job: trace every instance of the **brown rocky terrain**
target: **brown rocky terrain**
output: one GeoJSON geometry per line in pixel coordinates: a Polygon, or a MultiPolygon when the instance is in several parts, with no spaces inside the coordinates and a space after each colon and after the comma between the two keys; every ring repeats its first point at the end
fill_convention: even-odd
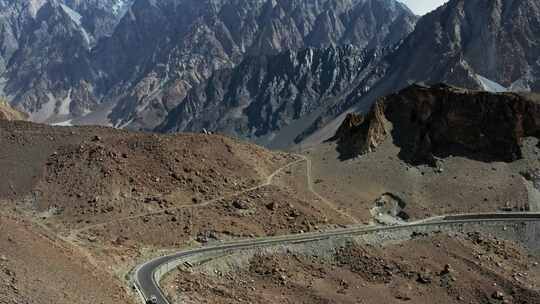
{"type": "Polygon", "coordinates": [[[129,298],[129,294],[122,283],[111,276],[104,270],[94,265],[79,251],[64,243],[59,241],[53,236],[48,234],[43,230],[9,211],[2,210],[0,217],[0,267],[0,303],[51,304],[83,303],[124,304],[136,302],[129,298]]]}
{"type": "MultiPolygon", "coordinates": [[[[143,247],[154,245],[159,248],[176,246],[180,241],[163,243],[161,234],[175,239],[175,229],[180,232],[183,227],[171,226],[167,232],[156,228],[167,223],[148,222],[140,214],[158,214],[170,217],[164,210],[196,205],[255,187],[265,183],[270,175],[281,167],[297,160],[294,156],[270,151],[221,136],[190,134],[162,136],[95,127],[70,128],[45,126],[26,122],[0,120],[0,169],[4,182],[0,184],[0,251],[1,261],[0,303],[132,303],[126,288],[127,283],[122,281],[143,247]],[[108,223],[111,227],[124,226],[127,232],[106,229],[96,236],[83,234],[87,238],[81,240],[77,231],[101,223],[108,223]],[[95,242],[105,233],[110,243],[95,242]],[[133,221],[122,221],[127,217],[134,217],[133,221]],[[128,238],[133,230],[137,237],[128,238]],[[117,264],[125,267],[119,270],[117,264]]],[[[220,224],[214,219],[201,217],[201,221],[220,224]]],[[[198,223],[199,218],[191,218],[191,223],[198,223]]],[[[186,242],[196,237],[189,234],[186,242]]]]}
{"type": "Polygon", "coordinates": [[[419,237],[405,243],[371,246],[352,242],[345,246],[336,249],[334,256],[329,258],[313,254],[301,254],[291,251],[281,254],[261,253],[250,259],[247,267],[231,273],[212,272],[208,270],[185,272],[169,277],[164,284],[173,297],[189,303],[424,303],[536,303],[540,297],[540,286],[538,282],[538,257],[530,256],[526,250],[516,243],[500,240],[494,237],[472,233],[453,235],[439,234],[419,237]]]}
{"type": "Polygon", "coordinates": [[[349,114],[334,138],[339,142],[339,149],[342,154],[342,158],[353,157],[363,153],[371,152],[389,137],[401,148],[400,157],[413,164],[429,163],[434,165],[435,157],[446,157],[450,155],[463,156],[477,160],[511,162],[522,158],[521,145],[525,137],[538,137],[540,133],[540,103],[522,95],[511,93],[493,93],[461,89],[440,84],[432,87],[414,85],[395,94],[379,99],[367,115],[349,114]]]}
{"type": "Polygon", "coordinates": [[[248,192],[238,196],[226,198],[205,206],[177,209],[131,219],[120,222],[112,222],[108,224],[80,232],[81,237],[95,242],[96,238],[110,247],[121,248],[135,248],[143,246],[150,246],[156,248],[182,248],[194,241],[203,244],[220,240],[229,240],[237,238],[245,238],[287,234],[314,231],[334,225],[351,223],[347,218],[343,218],[333,210],[316,200],[312,201],[303,199],[291,190],[272,185],[248,192]]]}
{"type": "Polygon", "coordinates": [[[27,123],[0,122],[0,139],[3,149],[1,167],[4,175],[9,182],[0,186],[0,197],[7,199],[26,199],[35,211],[46,213],[70,226],[80,226],[134,214],[176,206],[191,205],[259,185],[265,181],[267,176],[294,158],[285,154],[273,153],[263,149],[220,136],[187,134],[170,136],[161,136],[139,133],[131,133],[105,128],[55,128],[27,123]]]}
{"type": "MultiPolygon", "coordinates": [[[[55,299],[58,289],[64,298],[76,303],[88,301],[109,303],[99,297],[129,301],[123,280],[135,265],[164,252],[225,240],[307,232],[356,223],[403,221],[441,214],[506,210],[540,210],[534,195],[538,190],[540,165],[538,139],[519,128],[532,129],[536,97],[510,94],[485,95],[442,86],[437,88],[412,87],[424,102],[416,102],[412,95],[393,97],[405,104],[403,113],[383,103],[367,116],[351,116],[336,135],[337,142],[327,142],[304,152],[305,156],[275,152],[219,135],[195,134],[158,135],[95,127],[52,127],[25,122],[0,120],[0,170],[6,182],[0,184],[0,225],[6,225],[5,231],[23,231],[17,238],[34,238],[16,250],[9,242],[0,247],[2,273],[0,277],[6,283],[0,287],[0,295],[12,302],[63,303],[55,299]],[[514,132],[493,131],[475,151],[461,137],[467,129],[457,122],[480,128],[475,119],[497,117],[493,112],[502,110],[514,132]],[[412,149],[414,158],[403,157],[403,139],[400,130],[406,130],[407,136],[430,136],[427,149],[412,149]],[[43,278],[29,273],[33,262],[49,258],[57,271],[43,269],[43,277],[52,283],[50,289],[41,290],[36,284],[43,278]],[[453,108],[462,111],[455,115],[445,114],[454,95],[479,101],[470,103],[479,111],[468,111],[465,106],[453,108]],[[340,150],[348,137],[360,149],[359,157],[344,159],[340,150]],[[93,290],[77,279],[101,281],[93,290]],[[445,120],[452,121],[451,129],[443,128],[445,120]],[[407,121],[413,116],[425,117],[414,122],[407,121]],[[422,113],[434,113],[431,121],[422,113]],[[86,290],[71,288],[77,283],[86,290]]],[[[530,286],[539,279],[531,275],[530,260],[518,247],[491,239],[478,242],[477,236],[462,236],[452,241],[446,236],[437,236],[402,245],[379,248],[357,245],[337,249],[339,258],[330,262],[307,256],[260,256],[247,271],[232,274],[232,281],[222,281],[203,275],[182,276],[176,284],[196,301],[209,303],[234,302],[347,303],[357,299],[375,303],[409,298],[421,304],[434,295],[451,303],[460,289],[465,288],[464,299],[474,303],[500,303],[498,291],[507,299],[519,303],[537,298],[537,287],[530,286]],[[486,242],[497,249],[485,249],[495,261],[501,262],[500,255],[508,258],[502,270],[475,261],[486,242]],[[449,263],[460,277],[448,287],[436,272],[449,263]],[[232,287],[234,281],[256,283],[232,287]],[[512,278],[517,272],[522,279],[519,284],[512,278]],[[268,266],[279,270],[267,272],[268,266]],[[438,243],[445,244],[440,253],[438,243]],[[405,248],[419,249],[405,252],[405,248]]]]}
{"type": "MultiPolygon", "coordinates": [[[[351,223],[308,190],[296,191],[300,188],[307,188],[306,161],[295,155],[271,151],[223,136],[198,134],[157,135],[125,131],[99,127],[54,127],[25,122],[0,121],[0,143],[2,147],[0,170],[6,182],[0,184],[0,210],[13,213],[12,220],[24,222],[29,233],[45,234],[51,238],[50,247],[60,246],[71,252],[56,255],[58,260],[75,258],[85,260],[106,271],[94,274],[121,286],[126,283],[121,281],[134,266],[162,250],[172,250],[219,240],[311,231],[351,223]]],[[[25,252],[18,252],[22,259],[31,260],[38,253],[49,248],[34,247],[30,241],[25,252]]],[[[21,292],[19,299],[32,303],[40,298],[34,292],[21,292]]],[[[17,253],[0,248],[0,253],[11,261],[17,253]]],[[[10,284],[0,288],[0,292],[15,298],[10,284]]],[[[80,297],[85,294],[67,290],[67,299],[80,297]]],[[[54,302],[52,294],[43,295],[47,301],[54,302]]],[[[53,281],[53,289],[63,285],[60,281],[53,281]]],[[[9,267],[9,274],[19,271],[14,267],[9,267]]],[[[60,279],[63,272],[68,270],[60,269],[57,274],[60,279]]],[[[33,280],[29,275],[18,281],[33,280]]],[[[7,227],[6,232],[16,228],[7,227]]]]}
{"type": "Polygon", "coordinates": [[[530,210],[540,210],[536,172],[540,168],[538,140],[538,122],[540,118],[538,98],[535,94],[493,93],[466,90],[442,85],[431,87],[414,85],[398,93],[382,98],[365,114],[349,114],[332,139],[322,144],[315,145],[306,150],[306,154],[313,162],[314,190],[363,223],[383,221],[393,218],[400,221],[454,213],[530,210]]]}

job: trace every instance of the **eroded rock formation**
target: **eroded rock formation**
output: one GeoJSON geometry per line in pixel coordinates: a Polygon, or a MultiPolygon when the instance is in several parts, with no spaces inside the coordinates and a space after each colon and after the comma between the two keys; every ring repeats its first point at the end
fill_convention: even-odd
{"type": "Polygon", "coordinates": [[[531,95],[523,95],[512,93],[493,93],[467,90],[440,84],[430,87],[418,85],[411,86],[398,93],[379,99],[367,115],[357,114],[350,114],[341,126],[333,139],[338,141],[338,149],[344,159],[371,152],[390,137],[394,144],[401,148],[400,157],[411,164],[435,164],[435,157],[446,157],[450,155],[462,156],[484,161],[499,161],[512,162],[522,157],[521,144],[525,137],[538,137],[540,130],[540,103],[531,95]]]}

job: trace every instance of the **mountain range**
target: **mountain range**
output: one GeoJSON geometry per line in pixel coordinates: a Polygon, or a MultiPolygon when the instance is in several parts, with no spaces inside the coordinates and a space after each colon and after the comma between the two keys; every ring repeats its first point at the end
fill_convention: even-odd
{"type": "Polygon", "coordinates": [[[332,134],[348,112],[367,110],[376,98],[399,90],[415,82],[437,83],[442,82],[469,88],[493,91],[519,90],[536,91],[539,85],[540,43],[540,4],[531,0],[453,0],[431,13],[419,18],[404,5],[394,0],[166,0],[161,1],[143,0],[128,1],[116,0],[21,0],[0,2],[0,27],[0,92],[17,108],[28,113],[33,121],[62,125],[81,124],[98,124],[138,130],[169,132],[189,131],[194,132],[209,131],[229,134],[272,147],[283,148],[313,138],[324,139],[322,134],[332,134]]]}

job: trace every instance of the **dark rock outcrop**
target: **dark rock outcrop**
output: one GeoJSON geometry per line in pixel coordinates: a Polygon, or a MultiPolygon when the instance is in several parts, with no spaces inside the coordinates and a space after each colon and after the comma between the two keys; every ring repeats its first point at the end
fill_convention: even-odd
{"type": "Polygon", "coordinates": [[[386,140],[393,140],[394,144],[401,148],[400,157],[411,164],[424,164],[435,165],[435,157],[462,156],[483,161],[497,161],[512,162],[522,157],[521,144],[525,137],[540,137],[540,102],[533,97],[510,93],[493,93],[469,90],[443,85],[429,87],[413,85],[398,93],[379,99],[366,116],[350,114],[333,139],[338,141],[338,149],[344,159],[372,151],[386,140]]]}
{"type": "MultiPolygon", "coordinates": [[[[348,99],[352,99],[351,107],[342,112],[365,112],[378,98],[403,89],[413,83],[425,83],[429,84],[444,83],[466,88],[495,92],[512,91],[538,91],[540,87],[540,2],[532,0],[450,0],[444,5],[420,19],[412,33],[393,51],[380,61],[375,76],[365,80],[373,83],[368,90],[361,86],[351,93],[348,99]]],[[[318,133],[328,135],[333,133],[344,117],[335,115],[337,119],[326,125],[318,133]]]]}

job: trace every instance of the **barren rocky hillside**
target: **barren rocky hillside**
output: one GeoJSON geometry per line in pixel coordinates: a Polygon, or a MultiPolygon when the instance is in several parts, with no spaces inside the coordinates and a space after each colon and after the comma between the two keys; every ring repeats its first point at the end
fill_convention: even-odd
{"type": "Polygon", "coordinates": [[[0,228],[2,232],[0,236],[0,303],[55,304],[82,303],[87,304],[101,303],[106,304],[133,304],[137,302],[130,298],[127,287],[121,281],[113,277],[103,265],[94,264],[79,250],[64,242],[27,220],[22,219],[19,215],[3,209],[0,216],[0,228]]]}
{"type": "Polygon", "coordinates": [[[420,18],[398,0],[0,0],[0,129],[0,304],[135,304],[143,297],[150,303],[297,303],[540,304],[540,283],[538,215],[524,212],[540,212],[540,95],[533,91],[540,89],[540,5],[538,0],[453,0],[420,18]],[[155,282],[155,273],[165,274],[163,282],[155,282]],[[161,299],[156,283],[170,299],[161,299]]]}
{"type": "Polygon", "coordinates": [[[299,51],[288,51],[272,56],[250,56],[233,69],[228,69],[215,73],[207,82],[190,92],[183,102],[169,114],[166,121],[158,130],[167,132],[200,131],[204,129],[213,130],[249,140],[274,148],[283,148],[293,144],[297,137],[319,117],[321,125],[329,117],[343,109],[349,107],[346,97],[349,92],[357,87],[378,63],[380,59],[388,50],[381,49],[365,50],[354,46],[332,47],[322,49],[310,48],[299,51]]]}
{"type": "Polygon", "coordinates": [[[539,166],[538,129],[539,103],[533,94],[493,93],[467,90],[443,85],[430,87],[414,85],[394,94],[380,98],[367,113],[350,113],[333,137],[322,144],[313,146],[308,150],[309,156],[313,161],[313,175],[315,190],[352,214],[361,221],[400,221],[442,214],[520,210],[540,210],[538,202],[537,173],[539,166]]]}
{"type": "Polygon", "coordinates": [[[410,241],[396,244],[368,245],[353,242],[335,249],[335,254],[329,257],[319,252],[298,252],[293,250],[283,253],[259,253],[242,263],[242,257],[223,258],[222,263],[229,266],[218,267],[212,273],[214,262],[191,271],[180,272],[166,280],[167,290],[176,301],[223,303],[424,303],[488,303],[492,304],[507,303],[536,303],[540,297],[538,281],[538,257],[533,257],[519,244],[498,239],[492,236],[472,234],[418,236],[410,241]],[[232,271],[222,271],[218,269],[232,269],[232,271]]]}
{"type": "Polygon", "coordinates": [[[267,175],[295,158],[283,154],[275,153],[221,136],[188,134],[165,136],[127,132],[104,128],[57,128],[21,122],[0,122],[0,135],[3,156],[0,167],[7,181],[1,187],[2,198],[28,199],[37,212],[48,212],[72,224],[84,222],[91,223],[150,210],[196,203],[253,187],[265,181],[267,175]]]}
{"type": "MultiPolygon", "coordinates": [[[[58,237],[54,243],[73,248],[83,256],[107,269],[111,279],[123,278],[135,262],[148,257],[150,253],[163,248],[175,248],[221,240],[314,231],[352,222],[307,190],[306,161],[298,156],[269,150],[219,135],[192,134],[160,135],[131,132],[99,127],[54,127],[26,122],[0,121],[0,143],[3,148],[0,160],[0,170],[6,181],[0,185],[0,209],[15,210],[14,217],[34,224],[29,230],[34,231],[41,226],[47,233],[58,237]]],[[[23,257],[30,259],[37,251],[30,250],[23,257]]]]}
{"type": "Polygon", "coordinates": [[[366,111],[378,98],[401,90],[414,83],[425,83],[429,85],[443,83],[474,89],[480,89],[493,92],[516,91],[538,91],[539,67],[539,41],[540,7],[538,1],[530,0],[516,0],[512,1],[498,0],[489,1],[481,0],[450,0],[444,5],[421,18],[416,25],[413,32],[404,39],[402,43],[381,60],[372,74],[368,74],[363,83],[374,83],[370,86],[362,85],[348,95],[352,106],[335,115],[336,119],[314,128],[312,140],[320,142],[320,138],[334,133],[345,117],[346,113],[357,111],[366,111]]]}
{"type": "MultiPolygon", "coordinates": [[[[36,241],[23,243],[25,247],[15,250],[14,238],[7,239],[9,250],[2,249],[3,280],[8,282],[0,291],[7,298],[31,303],[38,297],[55,304],[53,293],[64,285],[65,299],[120,299],[128,293],[119,286],[129,286],[123,281],[134,266],[168,250],[204,245],[220,241],[319,231],[353,224],[398,223],[439,214],[486,211],[540,210],[534,198],[539,183],[537,139],[519,127],[534,123],[536,102],[533,95],[495,94],[472,92],[445,86],[427,87],[414,86],[400,93],[383,99],[395,106],[381,102],[375,108],[378,114],[349,120],[337,135],[338,143],[329,142],[305,152],[305,156],[275,152],[220,135],[198,134],[157,135],[96,127],[54,127],[19,121],[0,121],[0,169],[7,182],[0,184],[1,209],[4,215],[1,222],[10,232],[25,228],[18,240],[31,235],[36,241]],[[495,135],[502,152],[510,151],[513,158],[505,159],[494,149],[483,148],[478,151],[495,158],[479,158],[476,154],[458,153],[461,146],[440,144],[435,139],[461,139],[460,127],[467,126],[472,135],[483,125],[470,123],[500,117],[510,118],[505,125],[495,119],[490,136],[484,135],[487,145],[495,135]],[[393,129],[400,122],[405,124],[410,135],[433,138],[428,147],[436,166],[429,162],[414,163],[400,155],[402,149],[393,129]],[[24,270],[39,254],[48,253],[60,272],[42,271],[52,286],[45,290],[33,288],[34,276],[24,270]],[[339,148],[347,138],[374,143],[373,148],[359,158],[340,159],[339,148]],[[91,275],[101,280],[92,291],[72,289],[72,284],[91,275]],[[433,115],[437,122],[453,117],[451,130],[442,128],[422,128],[433,115]],[[448,117],[446,110],[449,102],[472,107],[449,107],[457,111],[448,117]],[[120,288],[100,293],[101,284],[120,288]],[[92,265],[79,270],[79,261],[86,261],[92,265]],[[450,156],[443,153],[448,147],[455,149],[450,156]],[[440,130],[435,136],[425,130],[440,130]],[[368,133],[362,125],[369,122],[368,133]],[[40,246],[43,238],[50,241],[40,246]],[[66,250],[56,252],[58,246],[66,250]]],[[[197,299],[201,294],[218,302],[236,299],[254,302],[273,299],[273,292],[282,293],[278,284],[264,297],[244,293],[237,297],[235,287],[203,277],[182,276],[177,282],[197,299]],[[225,286],[216,296],[205,284],[225,286]],[[200,282],[190,289],[195,278],[200,282]]],[[[509,272],[495,278],[489,269],[481,268],[480,276],[471,276],[461,283],[478,287],[467,291],[467,297],[474,300],[496,291],[476,282],[488,278],[505,284],[505,296],[527,301],[536,297],[535,290],[517,283],[508,284],[509,272]],[[522,293],[511,294],[512,287],[522,293]]],[[[365,264],[376,272],[388,265],[398,265],[392,279],[407,284],[418,275],[410,269],[421,265],[417,256],[411,256],[411,263],[392,264],[395,259],[389,255],[387,265],[365,264]]],[[[307,287],[294,287],[288,297],[324,301],[335,282],[320,281],[314,292],[305,292],[307,287]]],[[[340,271],[352,272],[371,285],[372,275],[365,276],[354,267],[370,262],[355,253],[344,252],[340,271]]],[[[314,263],[307,266],[288,264],[286,271],[306,272],[304,279],[312,277],[311,271],[322,267],[334,272],[337,266],[314,263]]],[[[250,278],[250,273],[235,273],[241,280],[257,280],[256,287],[265,288],[276,282],[265,274],[259,279],[250,278]]],[[[402,296],[423,300],[428,285],[421,283],[413,292],[404,288],[402,296]]],[[[518,251],[511,251],[513,270],[530,262],[518,251]]],[[[370,285],[361,291],[390,299],[397,294],[379,292],[381,287],[370,285]]],[[[280,266],[281,257],[269,257],[254,263],[265,268],[266,261],[280,266]]],[[[475,252],[468,246],[454,255],[463,254],[465,260],[475,252]]],[[[452,288],[444,286],[436,291],[441,297],[452,288]]],[[[465,269],[464,264],[453,262],[455,269],[465,269]]],[[[338,296],[347,303],[349,291],[338,296]]],[[[433,247],[419,247],[423,251],[432,253],[433,247]]],[[[345,282],[358,280],[347,275],[345,282]]]]}
{"type": "Polygon", "coordinates": [[[445,82],[465,87],[498,90],[505,88],[517,90],[538,90],[539,57],[540,53],[538,48],[539,38],[540,5],[538,1],[524,0],[516,0],[512,1],[500,0],[487,1],[483,0],[451,0],[446,5],[427,15],[418,24],[414,31],[390,58],[391,70],[383,82],[387,84],[392,83],[394,89],[400,89],[410,81],[445,82]]]}
{"type": "Polygon", "coordinates": [[[187,0],[148,1],[116,0],[19,0],[1,2],[0,22],[6,30],[1,33],[0,74],[6,85],[0,88],[13,105],[31,114],[32,120],[38,122],[74,124],[95,124],[149,130],[161,125],[168,113],[181,103],[189,91],[209,78],[216,71],[236,66],[247,56],[263,56],[310,47],[320,47],[352,45],[362,49],[369,49],[392,46],[410,33],[417,18],[408,8],[395,0],[323,0],[311,1],[229,0],[209,1],[187,0]]]}

